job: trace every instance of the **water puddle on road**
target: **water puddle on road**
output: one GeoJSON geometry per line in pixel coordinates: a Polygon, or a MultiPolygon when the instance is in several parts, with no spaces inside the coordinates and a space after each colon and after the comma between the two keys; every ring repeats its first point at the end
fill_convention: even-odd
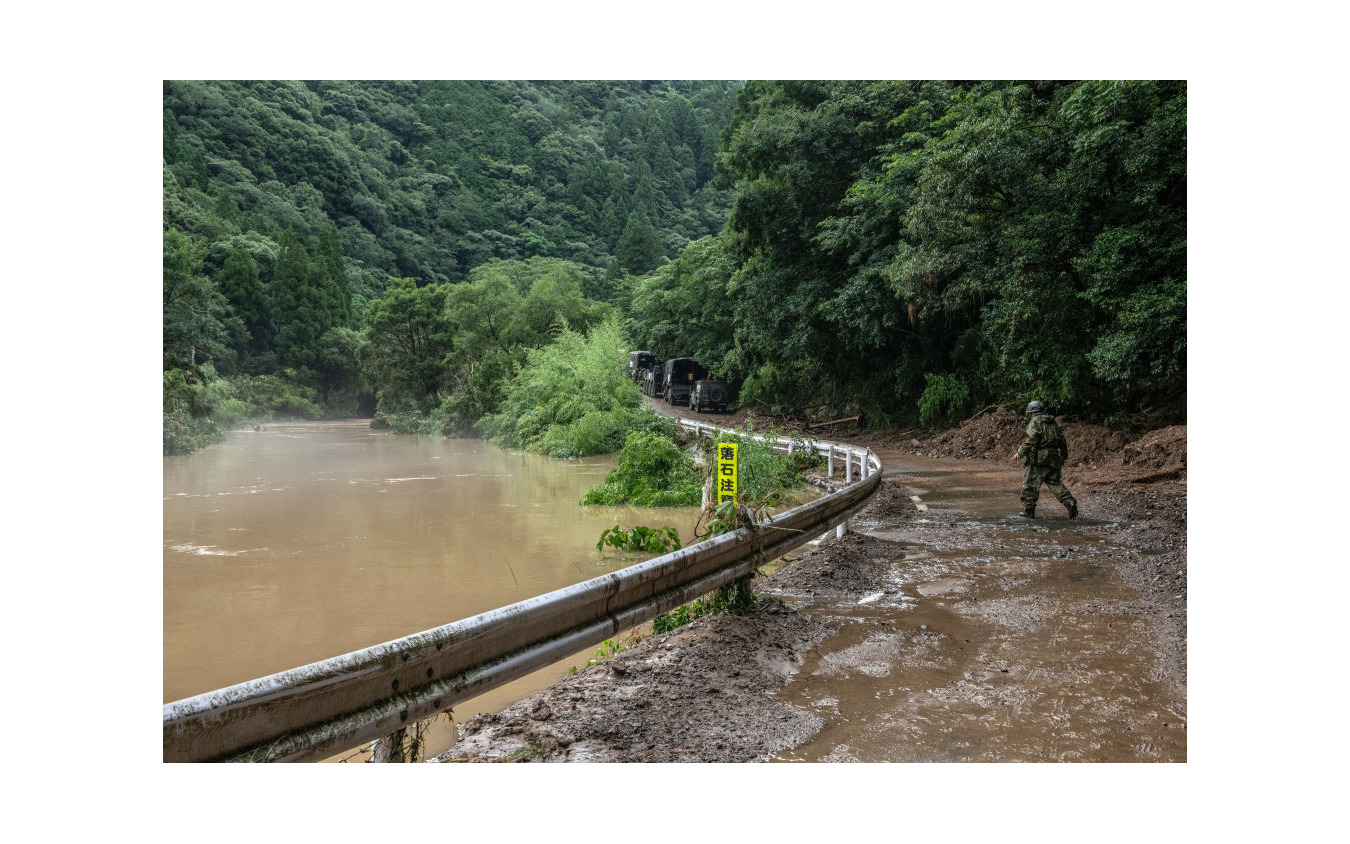
{"type": "Polygon", "coordinates": [[[1186,700],[1162,680],[1159,658],[1138,596],[1099,556],[1111,552],[1109,537],[1089,523],[1050,519],[1029,523],[1010,518],[1006,483],[994,498],[982,478],[931,481],[944,495],[923,495],[936,514],[932,520],[868,525],[866,533],[905,545],[905,553],[890,562],[893,589],[874,601],[819,599],[799,606],[837,630],[811,652],[776,698],[822,717],[826,724],[814,738],[777,756],[775,761],[1133,761],[1186,761],[1186,700]]]}

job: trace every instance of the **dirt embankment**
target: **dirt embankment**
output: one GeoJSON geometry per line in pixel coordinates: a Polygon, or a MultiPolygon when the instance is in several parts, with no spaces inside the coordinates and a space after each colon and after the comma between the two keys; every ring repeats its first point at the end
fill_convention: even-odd
{"type": "Polygon", "coordinates": [[[588,668],[499,713],[474,717],[462,727],[460,741],[436,761],[544,761],[705,762],[756,761],[799,743],[820,729],[821,718],[774,700],[768,694],[782,686],[805,651],[825,637],[828,629],[807,615],[772,600],[749,617],[709,616],[673,631],[651,637],[602,664],[588,668]]]}
{"type": "MultiPolygon", "coordinates": [[[[1185,425],[1172,426],[1133,436],[1066,416],[1059,418],[1069,445],[1070,456],[1064,470],[1066,479],[1070,477],[1087,484],[1143,484],[1186,480],[1187,429],[1185,425]]],[[[890,432],[860,432],[849,438],[851,442],[876,448],[892,448],[931,458],[978,459],[1008,462],[1025,434],[1028,418],[1005,405],[982,412],[954,428],[923,440],[890,432]]]]}

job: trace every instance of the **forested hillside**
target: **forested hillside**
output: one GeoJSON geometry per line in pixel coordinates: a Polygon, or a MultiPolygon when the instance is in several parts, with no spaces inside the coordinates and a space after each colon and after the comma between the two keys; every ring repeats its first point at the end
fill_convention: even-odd
{"type": "Polygon", "coordinates": [[[732,381],[744,381],[742,399],[787,411],[861,411],[870,424],[950,423],[992,402],[1043,399],[1057,411],[1128,425],[1184,420],[1186,376],[1186,84],[1158,82],[1007,83],[877,82],[752,82],[744,88],[720,158],[719,183],[735,191],[734,210],[722,235],[691,245],[678,259],[633,285],[629,315],[635,341],[663,355],[692,353],[732,381]]]}
{"type": "MultiPolygon", "coordinates": [[[[483,423],[506,439],[500,415],[531,355],[555,343],[579,351],[586,330],[600,326],[661,357],[693,355],[740,388],[742,402],[813,415],[861,413],[868,425],[951,423],[993,402],[1047,401],[1055,411],[1124,427],[1184,420],[1186,383],[1186,86],[1184,82],[797,82],[168,82],[164,88],[164,417],[166,454],[197,448],[233,424],[283,413],[311,417],[365,413],[398,430],[464,432],[483,423]]],[[[583,394],[568,404],[567,418],[529,420],[554,433],[548,453],[574,453],[555,432],[575,428],[579,441],[614,442],[617,416],[580,437],[583,394]]]]}
{"type": "MultiPolygon", "coordinates": [[[[524,298],[534,278],[550,274],[578,287],[564,311],[607,300],[624,273],[648,273],[692,241],[722,230],[730,195],[711,187],[718,139],[734,108],[738,82],[215,82],[191,81],[164,84],[164,331],[166,452],[189,449],[216,436],[220,427],[260,413],[315,415],[369,410],[362,397],[377,393],[394,410],[427,410],[401,387],[372,383],[360,359],[388,357],[388,349],[364,348],[368,308],[404,279],[417,289],[461,283],[492,261],[520,264],[508,273],[524,298]]],[[[547,341],[518,332],[508,347],[547,341]]],[[[560,315],[536,315],[544,331],[560,315]]]]}

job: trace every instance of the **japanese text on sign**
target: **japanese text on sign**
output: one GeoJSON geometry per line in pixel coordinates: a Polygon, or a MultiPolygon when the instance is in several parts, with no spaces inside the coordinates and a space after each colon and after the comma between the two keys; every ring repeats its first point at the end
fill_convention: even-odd
{"type": "Polygon", "coordinates": [[[718,443],[717,448],[717,500],[719,504],[725,501],[735,499],[737,492],[737,445],[733,443],[718,443]]]}

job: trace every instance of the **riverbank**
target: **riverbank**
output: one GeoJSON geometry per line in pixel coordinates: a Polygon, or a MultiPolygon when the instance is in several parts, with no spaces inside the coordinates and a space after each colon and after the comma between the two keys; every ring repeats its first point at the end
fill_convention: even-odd
{"type": "Polygon", "coordinates": [[[1185,761],[1186,685],[1186,503],[1184,426],[1121,442],[1070,420],[1065,427],[1073,454],[1064,478],[1080,501],[1081,519],[1070,523],[1044,498],[1041,517],[1031,524],[1000,512],[1016,513],[1020,468],[1007,458],[1020,438],[1020,418],[996,411],[931,439],[902,441],[895,433],[831,437],[873,447],[887,468],[882,488],[854,521],[855,532],[812,551],[795,553],[755,588],[764,601],[759,612],[747,617],[710,617],[647,640],[500,712],[471,719],[441,761],[764,761],[807,757],[824,761],[1059,759],[1114,761],[1185,761]],[[982,490],[964,498],[943,488],[973,484],[982,490]],[[825,690],[835,682],[850,700],[825,690]],[[810,745],[813,757],[792,752],[810,745]]]}

